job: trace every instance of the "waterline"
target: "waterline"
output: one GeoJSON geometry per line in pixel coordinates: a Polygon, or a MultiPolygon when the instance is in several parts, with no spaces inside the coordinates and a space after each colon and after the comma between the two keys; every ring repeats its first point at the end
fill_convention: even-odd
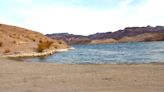
{"type": "Polygon", "coordinates": [[[37,58],[28,58],[24,59],[25,61],[32,62],[50,62],[66,64],[131,64],[150,63],[163,63],[164,61],[164,42],[140,42],[136,43],[126,43],[108,44],[90,45],[75,45],[74,48],[76,48],[67,52],[57,53],[47,57],[37,58]]]}

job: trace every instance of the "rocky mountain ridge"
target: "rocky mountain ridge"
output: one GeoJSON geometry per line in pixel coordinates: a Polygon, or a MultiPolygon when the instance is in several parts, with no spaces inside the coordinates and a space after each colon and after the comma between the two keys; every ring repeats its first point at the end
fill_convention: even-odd
{"type": "Polygon", "coordinates": [[[53,39],[61,39],[65,41],[69,44],[96,44],[107,43],[111,43],[128,42],[135,42],[152,41],[164,41],[164,26],[157,26],[155,27],[148,26],[144,27],[126,27],[125,29],[116,31],[114,32],[99,33],[93,34],[88,36],[76,35],[65,33],[49,34],[45,35],[53,39]]]}

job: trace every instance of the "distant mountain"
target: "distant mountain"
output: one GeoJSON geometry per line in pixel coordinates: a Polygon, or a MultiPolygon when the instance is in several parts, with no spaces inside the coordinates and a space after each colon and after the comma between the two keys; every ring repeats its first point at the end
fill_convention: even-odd
{"type": "Polygon", "coordinates": [[[0,55],[8,54],[7,55],[13,54],[30,53],[34,52],[38,52],[39,44],[41,44],[40,47],[40,51],[44,50],[45,49],[51,49],[49,48],[53,49],[64,48],[68,46],[63,42],[58,40],[54,40],[45,36],[42,34],[41,33],[30,30],[23,28],[18,27],[4,24],[0,24],[0,55]],[[53,46],[47,46],[51,44],[53,46]]]}
{"type": "Polygon", "coordinates": [[[53,39],[58,39],[56,40],[61,39],[63,40],[69,44],[85,44],[91,42],[91,41],[87,36],[77,35],[70,34],[66,33],[58,33],[54,34],[49,34],[45,35],[53,39]]]}
{"type": "Polygon", "coordinates": [[[112,32],[107,32],[103,33],[98,33],[90,35],[87,37],[93,40],[98,39],[105,39],[110,38],[110,37],[112,34],[112,32]]]}
{"type": "Polygon", "coordinates": [[[118,42],[143,42],[156,41],[164,41],[164,33],[146,33],[142,34],[133,36],[126,36],[118,40],[118,42]]]}
{"type": "Polygon", "coordinates": [[[126,42],[130,42],[147,41],[164,41],[164,27],[162,26],[150,27],[152,26],[149,26],[145,27],[128,27],[122,30],[119,30],[115,32],[98,33],[94,34],[88,36],[76,35],[66,33],[52,34],[45,35],[47,36],[54,39],[62,39],[68,43],[71,44],[94,44],[111,43],[126,42]]]}
{"type": "Polygon", "coordinates": [[[122,30],[118,30],[118,31],[112,33],[110,37],[111,38],[115,39],[119,39],[127,36],[134,36],[146,33],[164,33],[164,27],[162,26],[150,27],[152,26],[149,26],[145,27],[128,27],[122,30]]]}

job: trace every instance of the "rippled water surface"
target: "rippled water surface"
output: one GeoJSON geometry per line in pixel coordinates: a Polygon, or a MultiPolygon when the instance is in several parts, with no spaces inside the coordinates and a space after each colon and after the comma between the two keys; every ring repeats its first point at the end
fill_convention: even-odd
{"type": "Polygon", "coordinates": [[[132,63],[145,63],[160,62],[164,62],[164,42],[140,42],[136,43],[127,43],[109,44],[90,45],[76,45],[72,46],[76,49],[66,52],[58,53],[47,57],[37,58],[24,58],[23,60],[27,61],[38,62],[52,62],[57,63],[76,64],[113,64],[132,63]]]}

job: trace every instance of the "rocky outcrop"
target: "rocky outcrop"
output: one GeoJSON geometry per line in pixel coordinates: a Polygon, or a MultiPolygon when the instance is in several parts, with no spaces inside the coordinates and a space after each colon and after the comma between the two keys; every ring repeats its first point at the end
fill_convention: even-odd
{"type": "Polygon", "coordinates": [[[148,26],[146,27],[128,27],[122,30],[119,30],[114,32],[98,33],[87,36],[77,35],[70,34],[66,33],[56,34],[52,34],[46,35],[49,37],[55,39],[62,39],[68,43],[71,44],[95,44],[110,43],[127,42],[131,42],[148,41],[164,41],[164,34],[163,36],[164,31],[164,27],[162,26],[150,27],[152,26],[148,26]]]}

